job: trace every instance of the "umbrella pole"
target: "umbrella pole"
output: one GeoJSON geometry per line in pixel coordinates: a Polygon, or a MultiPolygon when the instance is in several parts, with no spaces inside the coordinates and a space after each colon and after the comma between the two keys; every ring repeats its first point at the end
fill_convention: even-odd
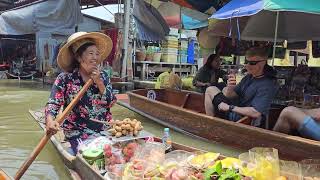
{"type": "Polygon", "coordinates": [[[182,17],[182,8],[183,7],[179,6],[180,7],[179,9],[180,25],[179,41],[180,41],[178,48],[179,48],[178,50],[179,60],[180,58],[179,63],[179,73],[180,79],[182,74],[181,69],[182,58],[181,51],[182,53],[181,48],[182,48],[181,44],[182,46],[181,41],[181,34],[183,26],[182,17]]]}
{"type": "Polygon", "coordinates": [[[278,33],[278,27],[279,15],[279,11],[277,11],[276,18],[275,34],[274,37],[273,52],[272,59],[272,66],[274,66],[274,61],[276,48],[276,44],[278,33]]]}

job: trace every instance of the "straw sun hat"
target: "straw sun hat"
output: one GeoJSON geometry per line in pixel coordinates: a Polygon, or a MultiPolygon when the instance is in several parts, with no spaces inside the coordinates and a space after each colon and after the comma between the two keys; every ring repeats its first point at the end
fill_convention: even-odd
{"type": "Polygon", "coordinates": [[[57,59],[57,62],[60,68],[67,72],[72,72],[73,69],[74,54],[80,47],[86,43],[91,42],[93,42],[97,47],[100,53],[101,57],[96,64],[100,64],[105,58],[107,58],[110,53],[112,49],[112,41],[110,37],[102,33],[96,32],[89,32],[91,33],[83,32],[76,32],[69,37],[66,42],[59,51],[57,59]]]}

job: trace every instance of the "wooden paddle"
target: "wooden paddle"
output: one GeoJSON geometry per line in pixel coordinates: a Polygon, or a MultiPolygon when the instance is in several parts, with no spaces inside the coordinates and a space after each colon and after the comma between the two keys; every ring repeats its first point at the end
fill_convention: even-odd
{"type": "MultiPolygon", "coordinates": [[[[52,135],[45,134],[38,144],[34,150],[29,157],[20,168],[15,176],[14,180],[19,180],[35,159],[47,143],[52,135]]],[[[89,79],[77,95],[71,102],[67,107],[56,119],[56,121],[60,124],[62,124],[64,120],[69,113],[78,102],[87,90],[93,83],[93,79],[89,79]]]]}

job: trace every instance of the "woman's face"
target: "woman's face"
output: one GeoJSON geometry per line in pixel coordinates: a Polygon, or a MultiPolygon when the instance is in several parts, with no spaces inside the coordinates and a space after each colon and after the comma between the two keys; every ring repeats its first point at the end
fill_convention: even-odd
{"type": "Polygon", "coordinates": [[[88,74],[90,74],[96,69],[98,65],[97,63],[100,59],[101,58],[100,53],[96,45],[91,45],[93,46],[88,46],[87,48],[78,59],[80,63],[80,67],[84,68],[88,74]]]}
{"type": "Polygon", "coordinates": [[[211,67],[214,69],[219,69],[221,64],[221,60],[219,57],[217,58],[211,62],[211,67]]]}

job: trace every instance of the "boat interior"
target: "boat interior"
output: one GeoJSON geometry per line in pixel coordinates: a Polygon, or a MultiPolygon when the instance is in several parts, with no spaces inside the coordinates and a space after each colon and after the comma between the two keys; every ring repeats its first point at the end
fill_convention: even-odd
{"type": "MultiPolygon", "coordinates": [[[[172,105],[189,110],[199,113],[205,114],[204,98],[204,94],[203,94],[196,92],[190,91],[186,91],[182,90],[182,91],[171,89],[138,89],[140,90],[135,90],[131,92],[157,101],[158,101],[172,105]]],[[[279,116],[281,111],[284,107],[280,106],[274,106],[272,105],[270,109],[269,115],[266,120],[262,127],[271,130],[274,126],[279,116]]],[[[245,124],[250,124],[251,120],[247,117],[240,119],[238,122],[245,124]]]]}

